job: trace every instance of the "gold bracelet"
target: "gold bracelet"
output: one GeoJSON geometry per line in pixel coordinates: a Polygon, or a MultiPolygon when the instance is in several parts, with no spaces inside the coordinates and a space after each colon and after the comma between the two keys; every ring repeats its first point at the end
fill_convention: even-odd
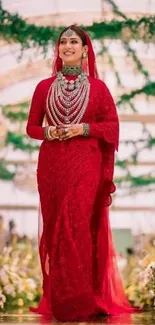
{"type": "Polygon", "coordinates": [[[48,130],[48,126],[46,127],[44,127],[44,135],[45,139],[49,140],[48,139],[47,130],[48,130]]]}
{"type": "Polygon", "coordinates": [[[48,136],[50,141],[55,139],[56,138],[51,135],[53,134],[50,134],[50,132],[51,126],[49,126],[48,131],[48,136]]]}
{"type": "Polygon", "coordinates": [[[49,126],[47,131],[48,139],[51,140],[52,138],[50,132],[51,127],[49,126]]]}
{"type": "Polygon", "coordinates": [[[44,131],[45,139],[49,140],[50,141],[54,139],[51,135],[50,132],[50,130],[51,126],[46,126],[48,127],[45,127],[44,131]]]}

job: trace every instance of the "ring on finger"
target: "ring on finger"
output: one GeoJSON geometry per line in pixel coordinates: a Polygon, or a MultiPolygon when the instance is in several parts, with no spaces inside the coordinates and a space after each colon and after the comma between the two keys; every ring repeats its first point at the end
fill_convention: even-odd
{"type": "Polygon", "coordinates": [[[64,134],[67,135],[68,131],[68,128],[65,128],[64,130],[64,134]]]}

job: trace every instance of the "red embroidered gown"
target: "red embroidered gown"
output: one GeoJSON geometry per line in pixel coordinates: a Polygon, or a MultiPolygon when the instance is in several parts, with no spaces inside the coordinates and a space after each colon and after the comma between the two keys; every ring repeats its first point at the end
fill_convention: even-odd
{"type": "MultiPolygon", "coordinates": [[[[53,315],[57,320],[76,320],[100,312],[107,314],[131,313],[133,310],[125,296],[119,273],[117,268],[108,217],[108,207],[111,203],[111,193],[115,191],[115,187],[113,183],[114,157],[114,152],[118,147],[119,126],[117,112],[112,98],[105,84],[100,80],[92,77],[88,77],[91,85],[89,103],[81,122],[89,123],[91,133],[86,137],[80,136],[64,141],[48,141],[44,139],[44,128],[42,124],[45,115],[50,126],[51,122],[46,111],[46,101],[48,90],[55,76],[40,82],[36,88],[33,97],[27,125],[27,132],[30,137],[42,140],[39,156],[37,174],[38,187],[40,198],[43,223],[43,230],[40,242],[39,248],[43,277],[43,296],[37,309],[33,310],[41,314],[53,315]]],[[[74,77],[66,76],[69,80],[74,77]]]]}

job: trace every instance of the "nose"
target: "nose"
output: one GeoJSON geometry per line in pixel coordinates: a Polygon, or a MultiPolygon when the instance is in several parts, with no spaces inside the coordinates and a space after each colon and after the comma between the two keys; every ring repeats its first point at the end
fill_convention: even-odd
{"type": "Polygon", "coordinates": [[[68,40],[68,43],[67,41],[65,45],[66,49],[70,49],[72,46],[72,45],[68,40]]]}

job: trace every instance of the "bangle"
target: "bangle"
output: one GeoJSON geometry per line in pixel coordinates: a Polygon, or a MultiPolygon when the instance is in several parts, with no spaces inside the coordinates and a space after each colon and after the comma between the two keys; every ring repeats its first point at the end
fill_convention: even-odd
{"type": "Polygon", "coordinates": [[[50,127],[51,129],[50,125],[47,130],[48,140],[51,140],[52,138],[52,137],[50,133],[50,127]]]}
{"type": "Polygon", "coordinates": [[[48,126],[44,128],[44,133],[45,139],[49,140],[49,141],[53,140],[53,138],[50,133],[50,130],[51,126],[48,126]]]}
{"type": "Polygon", "coordinates": [[[89,124],[85,123],[83,123],[83,134],[81,135],[86,136],[88,136],[90,131],[90,129],[89,124]]]}

